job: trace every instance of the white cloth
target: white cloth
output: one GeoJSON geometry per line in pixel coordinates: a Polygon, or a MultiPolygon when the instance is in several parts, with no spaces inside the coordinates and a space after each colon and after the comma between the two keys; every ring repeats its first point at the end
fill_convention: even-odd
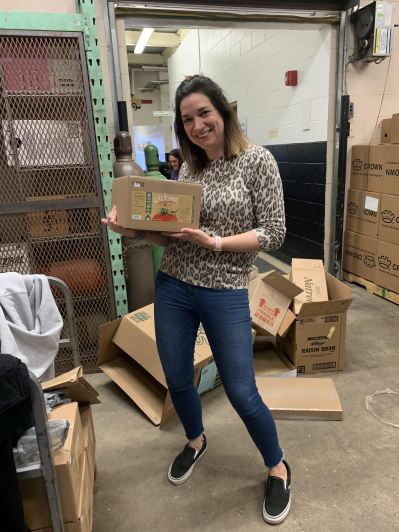
{"type": "Polygon", "coordinates": [[[58,350],[61,331],[63,324],[63,320],[56,304],[49,285],[48,278],[44,275],[24,275],[14,272],[0,273],[0,354],[10,354],[21,359],[38,379],[51,367],[58,350]]]}

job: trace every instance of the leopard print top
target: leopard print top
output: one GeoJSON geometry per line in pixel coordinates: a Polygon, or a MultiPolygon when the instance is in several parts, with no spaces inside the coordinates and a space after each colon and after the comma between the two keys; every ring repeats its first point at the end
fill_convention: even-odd
{"type": "MultiPolygon", "coordinates": [[[[239,234],[252,230],[256,233],[261,249],[266,251],[281,247],[285,236],[285,218],[282,185],[276,161],[267,149],[256,145],[249,145],[247,149],[234,159],[228,160],[223,156],[210,162],[208,166],[194,177],[190,172],[186,163],[180,168],[179,181],[199,182],[203,188],[201,205],[200,228],[211,236],[218,235],[222,237],[239,234]]],[[[160,267],[161,271],[190,284],[211,288],[237,289],[247,287],[249,273],[257,252],[216,252],[187,241],[171,239],[165,249],[160,267]]]]}

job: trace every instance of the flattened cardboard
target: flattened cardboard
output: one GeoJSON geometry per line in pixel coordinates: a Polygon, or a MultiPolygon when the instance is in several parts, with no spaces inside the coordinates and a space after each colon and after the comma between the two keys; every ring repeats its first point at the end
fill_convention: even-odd
{"type": "Polygon", "coordinates": [[[290,281],[273,270],[260,275],[249,283],[249,300],[252,322],[254,326],[267,334],[276,335],[277,333],[281,335],[285,334],[293,318],[291,314],[286,315],[291,302],[292,298],[299,294],[302,290],[290,281]]]}
{"type": "Polygon", "coordinates": [[[311,259],[299,259],[293,258],[292,261],[290,275],[290,279],[292,282],[303,290],[294,300],[294,313],[298,314],[304,302],[324,301],[328,301],[328,294],[323,261],[311,259]]]}
{"type": "Polygon", "coordinates": [[[257,385],[261,396],[265,403],[271,411],[275,419],[318,420],[342,420],[343,414],[342,405],[335,387],[333,380],[329,378],[278,378],[256,378],[257,385]]]}
{"type": "Polygon", "coordinates": [[[378,248],[378,240],[356,233],[348,231],[345,232],[343,255],[343,269],[370,281],[375,282],[377,273],[377,266],[378,262],[377,258],[378,248]]]}
{"type": "Polygon", "coordinates": [[[349,189],[347,196],[346,227],[347,230],[368,236],[372,238],[377,238],[379,230],[379,223],[381,200],[381,194],[377,193],[352,189],[349,189]]]}
{"type": "Polygon", "coordinates": [[[99,392],[92,387],[83,375],[83,368],[80,366],[43,383],[41,385],[44,392],[59,390],[66,390],[72,401],[76,401],[80,404],[97,404],[101,402],[98,398],[99,392]]]}
{"type": "Polygon", "coordinates": [[[199,221],[202,189],[199,184],[179,182],[168,180],[159,180],[147,177],[137,176],[123,176],[113,180],[112,195],[112,204],[117,206],[118,222],[123,227],[141,230],[174,232],[178,231],[184,227],[199,228],[199,221]]]}
{"type": "Polygon", "coordinates": [[[382,194],[379,230],[379,239],[382,241],[394,244],[399,246],[399,196],[382,194]]]}

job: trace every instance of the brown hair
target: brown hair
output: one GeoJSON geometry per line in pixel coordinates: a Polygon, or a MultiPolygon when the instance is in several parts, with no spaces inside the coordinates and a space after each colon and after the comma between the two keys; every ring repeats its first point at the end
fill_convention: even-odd
{"type": "Polygon", "coordinates": [[[168,154],[168,159],[169,167],[171,168],[169,157],[172,156],[179,160],[179,169],[180,169],[183,163],[183,159],[182,154],[180,149],[176,148],[177,149],[172,149],[168,154]]]}
{"type": "Polygon", "coordinates": [[[203,149],[191,142],[185,131],[180,109],[181,101],[186,97],[193,93],[201,93],[208,97],[213,106],[217,109],[223,120],[224,124],[224,155],[228,160],[237,156],[248,147],[249,142],[240,128],[236,114],[228,102],[222,90],[214,81],[207,77],[200,75],[189,76],[181,83],[177,89],[175,97],[175,110],[176,114],[174,127],[183,155],[184,160],[186,161],[191,171],[197,173],[206,167],[209,162],[207,155],[203,149]]]}

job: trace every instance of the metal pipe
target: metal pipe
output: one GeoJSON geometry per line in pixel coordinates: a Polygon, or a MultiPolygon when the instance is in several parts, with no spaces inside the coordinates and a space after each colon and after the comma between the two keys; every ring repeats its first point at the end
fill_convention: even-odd
{"type": "Polygon", "coordinates": [[[115,20],[114,7],[113,3],[109,3],[108,0],[102,0],[102,4],[105,38],[107,47],[107,51],[109,71],[109,77],[111,89],[111,97],[115,132],[119,127],[117,101],[122,99],[121,83],[120,78],[119,58],[117,55],[117,68],[115,64],[115,55],[113,43],[114,37],[111,28],[111,18],[110,11],[113,15],[113,25],[115,28],[115,20]],[[119,89],[118,87],[118,83],[116,71],[118,70],[119,74],[119,89]],[[119,92],[120,97],[117,96],[119,92]]]}
{"type": "Polygon", "coordinates": [[[345,62],[347,22],[347,15],[346,11],[342,11],[340,21],[338,39],[338,52],[337,71],[336,94],[335,123],[333,158],[333,191],[331,221],[331,236],[333,239],[333,247],[330,259],[330,266],[329,270],[337,277],[341,277],[342,247],[342,238],[344,207],[345,183],[345,168],[342,167],[343,155],[345,155],[345,163],[347,146],[346,138],[342,137],[341,130],[344,126],[343,121],[345,117],[342,112],[343,108],[343,89],[345,77],[345,62]],[[345,154],[341,152],[345,149],[345,154]]]}

